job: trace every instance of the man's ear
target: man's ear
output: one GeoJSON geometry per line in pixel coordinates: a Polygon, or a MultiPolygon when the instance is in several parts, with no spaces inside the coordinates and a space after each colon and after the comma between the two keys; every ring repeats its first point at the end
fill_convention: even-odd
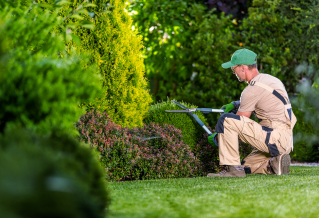
{"type": "Polygon", "coordinates": [[[242,72],[243,72],[247,69],[245,69],[246,65],[241,65],[242,72]]]}

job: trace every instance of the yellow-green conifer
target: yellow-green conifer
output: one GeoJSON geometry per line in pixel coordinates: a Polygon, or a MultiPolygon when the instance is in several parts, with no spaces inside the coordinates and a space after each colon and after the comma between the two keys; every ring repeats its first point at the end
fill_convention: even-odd
{"type": "MultiPolygon", "coordinates": [[[[74,47],[80,52],[91,52],[91,62],[98,65],[99,71],[102,77],[101,81],[103,84],[103,92],[100,97],[89,105],[100,111],[105,111],[109,114],[113,121],[120,125],[130,127],[137,126],[141,126],[143,119],[148,111],[149,106],[152,100],[147,89],[147,82],[144,76],[144,64],[141,50],[142,46],[141,38],[136,31],[132,30],[132,20],[125,8],[125,0],[94,0],[90,1],[96,6],[90,6],[87,1],[80,1],[74,0],[67,4],[63,4],[65,14],[61,14],[70,29],[69,33],[76,35],[80,38],[81,42],[76,44],[76,40],[72,40],[67,43],[67,49],[74,47]],[[83,25],[89,25],[91,21],[93,24],[94,28],[90,29],[79,27],[72,29],[72,24],[78,23],[80,19],[75,19],[74,16],[81,16],[90,22],[83,25]],[[83,5],[89,6],[85,8],[91,13],[81,13],[83,5]],[[71,9],[75,15],[67,17],[71,9]]],[[[38,0],[39,3],[54,3],[54,0],[38,0]]]]}

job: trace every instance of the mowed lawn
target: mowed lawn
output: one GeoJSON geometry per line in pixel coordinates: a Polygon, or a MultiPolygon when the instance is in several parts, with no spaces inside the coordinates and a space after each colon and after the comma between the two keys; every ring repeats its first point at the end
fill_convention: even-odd
{"type": "Polygon", "coordinates": [[[214,217],[305,217],[319,217],[319,167],[298,167],[294,166],[290,168],[290,175],[286,176],[262,175],[249,175],[245,178],[209,178],[205,177],[195,178],[154,180],[147,181],[117,182],[107,183],[111,192],[112,202],[109,209],[109,217],[115,218],[122,217],[136,217],[140,218],[167,217],[193,218],[214,217]]]}

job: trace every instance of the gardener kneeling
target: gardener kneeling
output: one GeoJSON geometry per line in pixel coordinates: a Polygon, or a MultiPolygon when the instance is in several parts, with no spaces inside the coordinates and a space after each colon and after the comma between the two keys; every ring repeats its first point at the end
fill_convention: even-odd
{"type": "Polygon", "coordinates": [[[237,77],[240,82],[244,81],[249,84],[242,92],[240,101],[236,101],[224,106],[225,112],[218,120],[216,128],[216,133],[208,137],[208,142],[219,146],[219,153],[220,165],[227,165],[226,170],[216,174],[209,173],[207,177],[244,177],[248,174],[277,174],[275,175],[289,174],[290,158],[289,154],[293,147],[293,128],[296,122],[296,118],[292,110],[285,87],[279,79],[270,75],[259,73],[257,67],[257,55],[253,52],[247,49],[236,50],[229,62],[222,64],[222,68],[231,68],[233,72],[237,77]],[[239,148],[239,143],[238,138],[254,147],[253,151],[240,163],[239,148]],[[259,124],[249,118],[253,111],[259,120],[259,124]]]}

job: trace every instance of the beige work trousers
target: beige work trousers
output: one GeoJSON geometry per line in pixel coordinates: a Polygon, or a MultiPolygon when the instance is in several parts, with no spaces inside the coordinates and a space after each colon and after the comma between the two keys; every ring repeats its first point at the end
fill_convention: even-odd
{"type": "Polygon", "coordinates": [[[267,127],[261,125],[253,120],[246,117],[233,114],[225,113],[219,118],[216,129],[219,147],[219,151],[220,165],[241,165],[239,153],[239,143],[238,138],[254,147],[254,149],[243,161],[242,166],[249,170],[249,172],[254,174],[259,173],[266,174],[270,174],[267,169],[268,161],[274,156],[285,153],[290,153],[293,144],[292,131],[287,124],[280,122],[269,122],[267,123],[263,122],[263,125],[267,124],[267,127]]]}

